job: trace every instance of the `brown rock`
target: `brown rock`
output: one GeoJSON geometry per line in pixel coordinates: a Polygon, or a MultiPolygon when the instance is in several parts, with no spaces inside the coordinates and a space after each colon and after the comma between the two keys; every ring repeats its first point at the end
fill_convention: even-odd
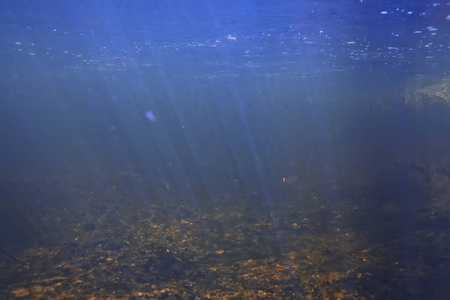
{"type": "Polygon", "coordinates": [[[19,298],[26,297],[30,295],[30,293],[29,289],[25,288],[20,288],[13,290],[12,293],[14,297],[19,298]]]}

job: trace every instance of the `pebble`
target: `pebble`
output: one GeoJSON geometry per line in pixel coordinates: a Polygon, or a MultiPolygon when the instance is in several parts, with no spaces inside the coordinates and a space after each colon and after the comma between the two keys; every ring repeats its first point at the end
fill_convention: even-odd
{"type": "Polygon", "coordinates": [[[33,293],[34,294],[38,294],[43,293],[44,289],[44,287],[40,285],[36,285],[31,288],[31,289],[33,293]]]}
{"type": "Polygon", "coordinates": [[[26,288],[19,288],[12,291],[13,296],[18,298],[25,297],[26,297],[30,295],[30,291],[26,288]]]}

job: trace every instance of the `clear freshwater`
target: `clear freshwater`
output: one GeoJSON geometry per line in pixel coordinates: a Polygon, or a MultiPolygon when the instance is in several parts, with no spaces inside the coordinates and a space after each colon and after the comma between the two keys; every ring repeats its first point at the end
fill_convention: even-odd
{"type": "Polygon", "coordinates": [[[3,0],[0,5],[0,299],[450,299],[450,2],[409,0],[187,1],[27,1],[3,0]]]}

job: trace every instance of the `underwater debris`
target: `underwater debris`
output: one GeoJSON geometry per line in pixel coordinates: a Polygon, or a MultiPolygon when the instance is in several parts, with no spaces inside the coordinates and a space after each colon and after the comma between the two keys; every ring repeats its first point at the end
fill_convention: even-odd
{"type": "Polygon", "coordinates": [[[417,76],[409,81],[405,90],[405,102],[409,104],[414,105],[417,110],[420,110],[424,104],[429,103],[450,103],[450,77],[444,77],[438,81],[430,84],[426,84],[427,80],[424,76],[417,76]]]}

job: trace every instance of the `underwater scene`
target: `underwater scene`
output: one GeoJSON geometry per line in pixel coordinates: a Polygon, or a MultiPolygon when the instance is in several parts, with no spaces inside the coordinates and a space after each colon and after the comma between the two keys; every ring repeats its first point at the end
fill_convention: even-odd
{"type": "Polygon", "coordinates": [[[0,7],[0,299],[331,299],[450,299],[450,1],[407,0],[316,0],[106,1],[27,1],[3,0],[0,7]]]}

